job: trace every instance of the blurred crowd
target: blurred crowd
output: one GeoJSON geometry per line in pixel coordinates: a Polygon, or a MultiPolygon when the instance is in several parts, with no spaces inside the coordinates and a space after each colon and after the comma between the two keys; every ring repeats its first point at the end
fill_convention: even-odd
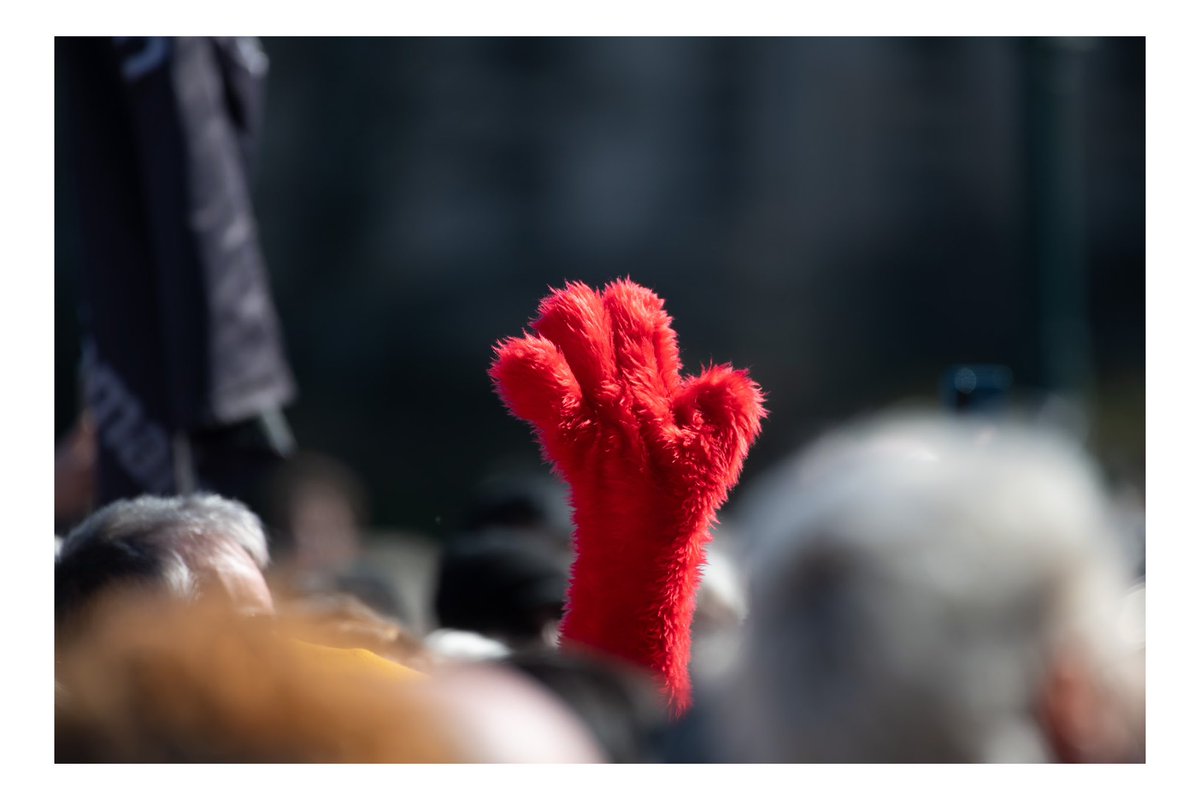
{"type": "MultiPolygon", "coordinates": [[[[1004,387],[972,374],[942,410],[844,421],[738,489],[706,548],[689,637],[694,702],[685,714],[671,710],[657,676],[610,653],[560,637],[577,549],[570,492],[549,473],[495,473],[461,500],[452,530],[438,540],[373,529],[370,496],[352,464],[298,448],[283,413],[296,388],[282,345],[247,189],[266,64],[250,40],[150,39],[68,40],[62,47],[75,135],[71,149],[81,208],[84,328],[81,415],[57,446],[55,485],[55,747],[58,762],[1123,762],[1144,760],[1144,551],[1140,501],[1110,483],[1076,431],[1051,419],[1020,419],[1001,401],[1004,387]]],[[[630,619],[629,639],[652,634],[656,620],[630,619]]],[[[658,564],[637,564],[628,581],[654,580],[658,564]]]]}
{"type": "Polygon", "coordinates": [[[1144,759],[1144,590],[1131,529],[1083,448],[1062,433],[1000,418],[943,413],[871,418],[833,431],[749,485],[709,548],[692,631],[696,706],[680,719],[671,717],[652,675],[613,657],[558,641],[572,558],[570,511],[566,490],[549,476],[496,476],[465,504],[460,529],[426,565],[419,594],[404,585],[414,572],[389,569],[363,530],[365,501],[350,469],[326,457],[297,456],[274,475],[268,525],[242,503],[206,493],[118,500],[90,513],[59,541],[56,559],[56,753],[58,761],[780,762],[1139,761],[1144,759]]]}

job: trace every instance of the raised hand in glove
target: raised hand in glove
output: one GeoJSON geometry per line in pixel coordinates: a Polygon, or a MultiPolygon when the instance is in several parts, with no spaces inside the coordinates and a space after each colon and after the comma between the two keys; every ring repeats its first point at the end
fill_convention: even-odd
{"type": "Polygon", "coordinates": [[[690,630],[705,547],[718,509],[736,483],[749,448],[759,432],[765,414],[761,389],[745,372],[723,365],[710,367],[697,376],[681,379],[676,335],[659,296],[629,280],[617,280],[599,293],[580,283],[571,283],[542,300],[532,334],[499,341],[490,374],[501,398],[514,415],[532,424],[544,454],[571,487],[577,549],[561,637],[637,663],[660,676],[673,711],[681,714],[690,704],[690,630]]]}

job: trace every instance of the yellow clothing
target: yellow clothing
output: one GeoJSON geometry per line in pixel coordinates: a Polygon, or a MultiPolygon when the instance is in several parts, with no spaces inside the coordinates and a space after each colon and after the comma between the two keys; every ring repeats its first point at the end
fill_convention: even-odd
{"type": "Polygon", "coordinates": [[[310,664],[344,675],[360,674],[397,680],[407,680],[425,678],[424,674],[380,656],[364,648],[338,648],[315,644],[292,638],[291,642],[310,664]]]}

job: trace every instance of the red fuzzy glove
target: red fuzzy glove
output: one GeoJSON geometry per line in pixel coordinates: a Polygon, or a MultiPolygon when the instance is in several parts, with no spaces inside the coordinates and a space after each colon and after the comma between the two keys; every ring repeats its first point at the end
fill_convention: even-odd
{"type": "Polygon", "coordinates": [[[765,415],[761,390],[746,374],[724,365],[711,367],[698,376],[681,380],[677,339],[659,296],[628,280],[618,280],[599,293],[573,282],[542,300],[532,334],[499,342],[490,375],[510,412],[533,425],[545,456],[570,485],[574,510],[576,556],[562,629],[563,638],[627,659],[660,675],[672,709],[678,714],[690,707],[690,630],[704,552],[717,511],[737,481],[744,460],[765,415]]]}

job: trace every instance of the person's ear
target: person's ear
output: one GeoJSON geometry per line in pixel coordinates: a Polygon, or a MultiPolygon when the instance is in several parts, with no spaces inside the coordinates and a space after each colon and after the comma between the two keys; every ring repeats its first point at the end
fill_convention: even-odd
{"type": "Polygon", "coordinates": [[[1121,703],[1113,687],[1106,687],[1092,664],[1078,653],[1066,648],[1057,653],[1049,665],[1040,695],[1038,714],[1047,744],[1055,760],[1066,763],[1098,763],[1126,761],[1133,755],[1131,735],[1123,719],[1121,703]]]}
{"type": "Polygon", "coordinates": [[[1087,678],[1078,659],[1067,653],[1059,653],[1049,664],[1039,698],[1038,714],[1046,741],[1055,760],[1066,763],[1086,763],[1086,746],[1095,699],[1087,678]]]}

